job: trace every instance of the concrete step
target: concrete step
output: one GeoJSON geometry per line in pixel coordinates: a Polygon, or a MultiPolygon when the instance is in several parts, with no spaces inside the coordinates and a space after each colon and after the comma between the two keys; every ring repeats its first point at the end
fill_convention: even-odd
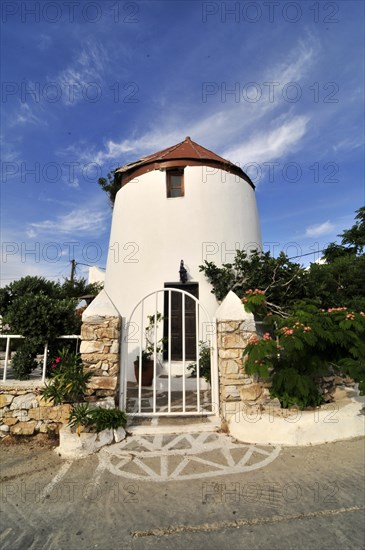
{"type": "Polygon", "coordinates": [[[133,435],[142,435],[165,434],[169,433],[174,434],[187,433],[216,432],[221,429],[221,420],[218,416],[195,417],[171,417],[158,416],[150,418],[133,418],[127,426],[126,430],[133,435]]]}

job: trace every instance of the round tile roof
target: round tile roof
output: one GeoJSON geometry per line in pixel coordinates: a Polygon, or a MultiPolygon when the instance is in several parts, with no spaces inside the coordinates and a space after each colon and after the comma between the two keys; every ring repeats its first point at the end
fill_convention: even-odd
{"type": "Polygon", "coordinates": [[[117,169],[115,173],[120,175],[121,179],[121,185],[123,186],[134,178],[148,172],[155,170],[189,166],[209,166],[221,169],[237,175],[249,183],[253,188],[255,187],[252,181],[243,171],[240,167],[212,152],[193,141],[188,135],[184,141],[163,150],[141,158],[134,162],[125,165],[117,169]]]}

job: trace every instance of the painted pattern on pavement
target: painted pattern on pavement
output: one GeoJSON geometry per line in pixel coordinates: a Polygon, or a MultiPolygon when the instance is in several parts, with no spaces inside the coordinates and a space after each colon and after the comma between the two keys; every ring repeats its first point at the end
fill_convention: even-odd
{"type": "Polygon", "coordinates": [[[114,475],[133,480],[163,482],[174,480],[191,480],[246,472],[265,467],[279,456],[281,446],[274,447],[246,444],[237,442],[228,435],[209,432],[196,434],[172,434],[140,435],[133,436],[115,445],[103,448],[98,454],[99,462],[96,472],[97,479],[106,470],[114,475]]]}

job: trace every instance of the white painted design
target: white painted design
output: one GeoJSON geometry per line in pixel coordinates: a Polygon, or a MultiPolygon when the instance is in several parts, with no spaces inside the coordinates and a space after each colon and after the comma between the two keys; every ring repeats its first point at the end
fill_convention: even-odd
{"type": "Polygon", "coordinates": [[[62,465],[60,469],[49,484],[47,484],[45,488],[42,491],[40,495],[40,501],[43,502],[47,496],[51,493],[55,485],[59,483],[61,481],[68,471],[72,464],[72,461],[67,461],[62,465]]]}
{"type": "Polygon", "coordinates": [[[98,454],[99,462],[96,474],[98,478],[105,469],[116,476],[142,481],[164,482],[174,480],[190,480],[249,472],[266,466],[278,457],[281,447],[266,447],[235,442],[232,438],[224,434],[210,433],[200,433],[198,434],[159,434],[148,436],[134,436],[116,445],[102,449],[98,454]]]}

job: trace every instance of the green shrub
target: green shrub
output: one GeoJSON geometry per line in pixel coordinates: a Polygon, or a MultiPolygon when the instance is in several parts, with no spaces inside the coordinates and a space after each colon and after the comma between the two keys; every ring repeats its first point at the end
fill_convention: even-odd
{"type": "Polygon", "coordinates": [[[87,384],[92,372],[84,372],[80,354],[72,352],[64,347],[50,368],[51,372],[49,381],[41,391],[42,398],[47,399],[53,399],[55,404],[75,402],[82,401],[87,390],[87,384]]]}
{"type": "Polygon", "coordinates": [[[101,408],[96,408],[91,411],[92,424],[97,432],[101,431],[105,429],[116,429],[120,427],[125,427],[127,422],[127,418],[125,412],[118,409],[106,409],[99,407],[101,408]]]}
{"type": "MultiPolygon", "coordinates": [[[[244,352],[245,369],[248,374],[255,374],[262,378],[271,380],[271,396],[279,399],[283,408],[294,404],[301,408],[319,405],[322,399],[319,384],[320,377],[333,373],[347,374],[359,383],[360,392],[365,393],[365,313],[351,311],[344,307],[324,309],[319,309],[312,305],[303,303],[296,306],[285,319],[277,315],[268,315],[265,320],[269,329],[262,338],[252,337],[244,352]]],[[[258,294],[251,291],[246,293],[244,300],[247,309],[254,312],[258,294]]],[[[264,302],[261,298],[259,308],[263,308],[264,302]]]]}
{"type": "Polygon", "coordinates": [[[70,413],[69,422],[71,426],[77,426],[77,433],[80,434],[81,425],[82,426],[89,428],[93,431],[99,432],[106,429],[116,429],[120,427],[125,427],[127,423],[126,412],[116,409],[92,408],[88,403],[82,403],[80,404],[74,405],[70,413]]]}
{"type": "Polygon", "coordinates": [[[28,379],[31,372],[39,366],[39,364],[35,358],[37,354],[38,348],[37,344],[32,341],[22,339],[14,356],[11,361],[11,366],[15,372],[16,378],[20,380],[24,380],[28,379]]]}

